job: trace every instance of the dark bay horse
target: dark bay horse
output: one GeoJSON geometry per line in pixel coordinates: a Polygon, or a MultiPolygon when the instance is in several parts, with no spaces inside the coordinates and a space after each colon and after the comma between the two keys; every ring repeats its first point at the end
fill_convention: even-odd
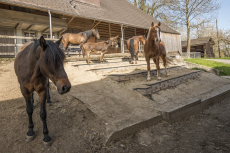
{"type": "Polygon", "coordinates": [[[160,28],[161,22],[158,22],[160,23],[154,25],[153,21],[152,23],[148,33],[147,40],[144,46],[145,57],[147,64],[147,68],[148,72],[147,79],[148,81],[151,80],[150,73],[150,58],[153,58],[153,60],[156,66],[157,70],[157,80],[161,80],[160,73],[159,59],[161,58],[163,60],[163,64],[165,68],[166,74],[168,77],[167,68],[167,63],[166,52],[165,45],[163,41],[161,41],[160,37],[160,33],[161,29],[160,28]]]}
{"type": "Polygon", "coordinates": [[[104,54],[108,51],[109,47],[114,46],[117,48],[118,48],[118,44],[117,40],[118,36],[114,37],[109,38],[107,41],[97,42],[99,43],[93,43],[89,42],[84,44],[82,48],[83,52],[83,58],[86,53],[87,57],[87,63],[90,63],[89,56],[90,56],[90,52],[93,51],[95,53],[101,53],[100,62],[104,62],[103,57],[104,59],[104,54]]]}
{"type": "Polygon", "coordinates": [[[131,55],[131,60],[130,62],[131,64],[138,63],[134,61],[138,60],[138,54],[139,42],[143,42],[141,43],[145,44],[146,40],[145,36],[135,36],[133,37],[129,39],[128,39],[126,43],[127,43],[127,48],[129,51],[131,55]]]}
{"type": "Polygon", "coordinates": [[[43,124],[44,143],[46,146],[51,145],[51,139],[48,134],[48,130],[46,121],[47,115],[46,110],[47,88],[46,82],[48,78],[56,85],[58,90],[59,94],[63,94],[68,92],[71,87],[68,77],[64,69],[63,63],[65,56],[63,52],[59,47],[62,38],[56,43],[51,41],[47,41],[41,36],[39,40],[35,40],[34,42],[31,42],[19,52],[15,60],[14,67],[20,86],[21,92],[25,99],[27,107],[26,108],[29,119],[29,127],[28,125],[29,130],[26,135],[27,141],[32,141],[35,134],[33,130],[34,126],[32,118],[33,111],[33,107],[31,102],[34,98],[30,95],[34,90],[39,94],[40,109],[40,116],[42,120],[43,124]]]}
{"type": "Polygon", "coordinates": [[[64,46],[63,45],[64,49],[64,52],[66,52],[66,50],[69,57],[69,51],[68,53],[67,49],[69,45],[69,44],[76,45],[80,45],[81,50],[83,45],[83,44],[87,42],[87,40],[94,36],[96,36],[97,39],[100,39],[100,36],[98,31],[96,30],[98,29],[94,29],[90,30],[87,31],[83,32],[82,32],[75,34],[70,33],[66,33],[62,35],[63,37],[62,42],[64,46]]]}

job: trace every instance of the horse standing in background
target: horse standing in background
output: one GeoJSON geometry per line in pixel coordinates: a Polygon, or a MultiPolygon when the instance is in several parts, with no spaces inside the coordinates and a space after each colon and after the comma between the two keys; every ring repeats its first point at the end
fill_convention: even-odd
{"type": "Polygon", "coordinates": [[[67,49],[69,45],[69,44],[76,45],[80,45],[81,51],[82,49],[83,44],[87,42],[91,37],[96,36],[97,39],[100,39],[100,36],[98,31],[96,30],[98,29],[93,29],[91,30],[87,30],[89,31],[82,32],[75,34],[70,33],[66,33],[62,35],[63,37],[62,42],[64,46],[63,45],[64,49],[64,52],[68,52],[67,53],[69,57],[69,53],[67,49]]]}
{"type": "Polygon", "coordinates": [[[41,35],[40,39],[26,44],[18,54],[15,60],[14,66],[15,72],[17,76],[21,91],[22,94],[25,99],[27,107],[26,109],[29,119],[29,127],[28,125],[29,130],[26,135],[26,140],[31,141],[34,139],[35,133],[33,130],[34,126],[32,116],[33,112],[33,108],[32,103],[33,98],[31,95],[35,90],[39,96],[40,108],[41,106],[40,112],[40,116],[42,120],[43,124],[43,131],[44,137],[43,141],[45,146],[51,145],[51,138],[48,131],[46,119],[47,117],[46,108],[47,90],[48,88],[46,83],[49,78],[56,86],[59,94],[64,94],[70,91],[71,85],[69,81],[68,77],[65,71],[63,64],[65,58],[65,54],[63,52],[59,47],[62,37],[56,44],[52,41],[46,41],[41,35]]]}
{"type": "Polygon", "coordinates": [[[82,48],[83,52],[83,58],[85,54],[87,55],[87,59],[86,61],[87,63],[91,63],[89,59],[90,53],[92,50],[95,53],[101,53],[100,62],[104,62],[104,54],[108,51],[109,47],[114,46],[117,48],[118,48],[118,42],[117,40],[118,36],[114,37],[109,38],[107,41],[97,42],[99,43],[93,43],[89,42],[84,44],[82,48]]]}
{"type": "Polygon", "coordinates": [[[129,39],[128,39],[126,43],[127,43],[127,48],[131,54],[131,59],[130,64],[136,64],[138,63],[134,61],[138,60],[138,56],[139,42],[143,42],[141,43],[145,44],[146,40],[145,36],[135,36],[133,37],[129,39]]]}
{"type": "Polygon", "coordinates": [[[148,72],[147,79],[148,81],[151,80],[150,73],[150,58],[153,58],[153,60],[156,66],[157,70],[157,80],[161,80],[160,73],[159,59],[161,58],[163,62],[163,64],[165,68],[166,75],[168,76],[167,69],[167,64],[168,60],[166,56],[166,52],[165,45],[163,41],[161,41],[160,37],[160,33],[161,29],[160,28],[161,22],[158,22],[160,23],[154,25],[153,21],[149,29],[147,37],[147,40],[144,46],[145,57],[147,64],[147,68],[148,72]]]}

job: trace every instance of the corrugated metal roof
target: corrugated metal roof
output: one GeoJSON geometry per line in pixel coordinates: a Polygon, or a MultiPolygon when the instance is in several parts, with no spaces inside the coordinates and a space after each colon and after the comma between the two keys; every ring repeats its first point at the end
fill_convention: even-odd
{"type": "MultiPolygon", "coordinates": [[[[151,22],[158,23],[159,21],[148,15],[144,12],[134,6],[126,0],[101,0],[100,3],[100,7],[79,2],[72,2],[70,5],[69,0],[0,0],[0,2],[3,2],[11,4],[18,5],[25,7],[30,7],[39,9],[43,10],[47,10],[50,9],[51,11],[63,14],[82,17],[92,19],[103,21],[120,24],[125,24],[123,25],[148,29],[150,27],[151,23],[151,22]]],[[[172,33],[177,34],[181,34],[166,25],[162,23],[161,28],[162,32],[172,33]]]]}

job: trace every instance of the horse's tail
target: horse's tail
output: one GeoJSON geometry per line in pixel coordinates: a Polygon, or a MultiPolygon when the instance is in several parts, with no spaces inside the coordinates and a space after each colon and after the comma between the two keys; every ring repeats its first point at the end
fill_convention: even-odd
{"type": "Polygon", "coordinates": [[[135,50],[134,49],[134,39],[132,39],[134,38],[130,39],[130,47],[131,59],[133,59],[135,50]]]}
{"type": "Polygon", "coordinates": [[[172,65],[176,65],[173,61],[172,57],[171,59],[170,56],[166,56],[166,63],[167,65],[171,64],[172,65]]]}

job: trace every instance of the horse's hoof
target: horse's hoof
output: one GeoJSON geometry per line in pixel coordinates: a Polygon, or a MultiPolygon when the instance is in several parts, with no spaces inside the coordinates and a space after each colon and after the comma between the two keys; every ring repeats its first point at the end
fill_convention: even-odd
{"type": "Polygon", "coordinates": [[[161,81],[161,77],[159,77],[158,76],[157,81],[161,81]]]}
{"type": "Polygon", "coordinates": [[[51,140],[48,142],[43,141],[45,149],[47,147],[50,147],[52,144],[52,140],[51,140]]]}
{"type": "Polygon", "coordinates": [[[169,75],[170,74],[166,74],[167,78],[169,75]]]}
{"type": "Polygon", "coordinates": [[[147,78],[147,81],[150,81],[151,79],[152,78],[147,78]]]}
{"type": "Polygon", "coordinates": [[[31,136],[26,135],[26,141],[29,142],[34,140],[35,135],[31,136]]]}

